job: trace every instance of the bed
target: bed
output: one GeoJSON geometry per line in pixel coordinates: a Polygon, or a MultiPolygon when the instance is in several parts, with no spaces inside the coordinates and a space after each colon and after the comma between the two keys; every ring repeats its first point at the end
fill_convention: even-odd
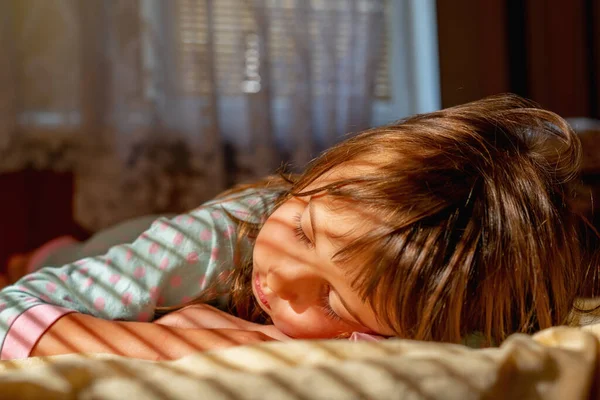
{"type": "Polygon", "coordinates": [[[476,350],[460,345],[419,342],[395,339],[379,342],[316,341],[273,342],[190,355],[180,360],[167,362],[151,362],[104,355],[71,355],[0,362],[0,398],[5,399],[244,399],[378,399],[593,399],[600,398],[598,362],[600,353],[600,324],[579,328],[555,327],[530,336],[518,334],[510,337],[498,348],[476,350]]]}

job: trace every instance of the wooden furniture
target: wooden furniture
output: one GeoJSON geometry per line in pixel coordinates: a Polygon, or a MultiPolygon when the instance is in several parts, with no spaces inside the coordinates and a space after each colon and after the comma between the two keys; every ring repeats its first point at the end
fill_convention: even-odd
{"type": "Polygon", "coordinates": [[[84,238],[87,234],[73,221],[73,191],[74,187],[72,174],[46,171],[37,171],[28,170],[19,172],[0,174],[0,273],[4,272],[8,258],[13,254],[26,252],[34,249],[51,239],[62,235],[69,234],[79,238],[84,238]]]}

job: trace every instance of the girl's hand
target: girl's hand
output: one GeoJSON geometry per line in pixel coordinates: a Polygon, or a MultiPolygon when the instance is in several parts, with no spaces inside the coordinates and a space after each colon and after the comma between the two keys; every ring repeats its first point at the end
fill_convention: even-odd
{"type": "MultiPolygon", "coordinates": [[[[165,355],[159,356],[158,360],[169,360],[181,358],[194,352],[226,348],[243,345],[249,345],[276,340],[262,332],[256,331],[229,329],[181,329],[165,326],[162,328],[177,330],[174,332],[169,332],[161,336],[161,347],[165,349],[165,355]]],[[[161,326],[157,323],[156,327],[161,326]]]]}
{"type": "Polygon", "coordinates": [[[225,329],[242,330],[256,332],[260,332],[276,340],[289,340],[290,338],[277,329],[274,325],[263,325],[254,323],[244,320],[205,304],[191,305],[170,313],[153,322],[157,324],[174,327],[182,329],[225,329]]]}
{"type": "Polygon", "coordinates": [[[45,332],[31,351],[31,356],[46,356],[75,353],[104,353],[151,360],[170,360],[177,359],[195,352],[273,341],[272,337],[260,331],[233,329],[184,329],[152,323],[103,320],[92,316],[76,313],[71,313],[62,317],[45,332]]]}

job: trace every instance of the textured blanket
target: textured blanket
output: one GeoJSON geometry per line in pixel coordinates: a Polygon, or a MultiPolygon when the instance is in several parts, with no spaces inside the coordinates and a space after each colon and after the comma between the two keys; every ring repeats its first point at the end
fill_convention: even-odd
{"type": "Polygon", "coordinates": [[[477,350],[458,345],[396,340],[376,342],[318,341],[275,342],[196,354],[171,362],[151,362],[111,356],[74,355],[0,362],[0,399],[11,399],[292,399],[501,399],[600,399],[598,368],[600,324],[584,328],[551,328],[533,336],[513,335],[498,348],[477,350]]]}

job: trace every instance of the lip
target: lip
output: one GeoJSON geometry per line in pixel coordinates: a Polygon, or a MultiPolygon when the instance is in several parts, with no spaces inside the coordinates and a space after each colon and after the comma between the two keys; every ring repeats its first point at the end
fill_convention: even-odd
{"type": "Polygon", "coordinates": [[[262,290],[261,285],[261,281],[259,275],[257,274],[254,280],[254,287],[258,298],[264,307],[270,310],[271,308],[268,301],[266,296],[262,290]]]}

